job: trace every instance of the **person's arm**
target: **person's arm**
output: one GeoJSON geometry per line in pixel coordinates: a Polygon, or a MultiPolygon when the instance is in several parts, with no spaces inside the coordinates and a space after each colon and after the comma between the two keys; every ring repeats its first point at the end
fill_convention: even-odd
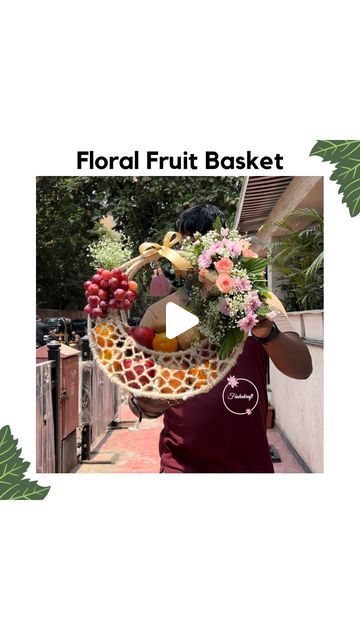
{"type": "MultiPolygon", "coordinates": [[[[279,335],[274,338],[270,343],[262,345],[274,364],[281,372],[290,377],[297,379],[306,379],[312,374],[312,359],[308,348],[295,331],[293,332],[288,331],[284,332],[280,331],[279,335]]],[[[265,338],[269,336],[273,323],[269,319],[265,319],[258,322],[254,327],[251,332],[254,337],[265,338]]]]}
{"type": "Polygon", "coordinates": [[[142,418],[142,417],[147,418],[154,419],[161,416],[169,407],[172,403],[168,401],[159,400],[155,399],[150,399],[142,397],[137,397],[129,396],[128,400],[128,404],[131,410],[137,417],[142,418]]]}

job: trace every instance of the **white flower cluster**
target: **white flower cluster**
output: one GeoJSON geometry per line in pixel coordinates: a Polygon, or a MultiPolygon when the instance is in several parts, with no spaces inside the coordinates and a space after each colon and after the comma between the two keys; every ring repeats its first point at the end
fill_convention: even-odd
{"type": "Polygon", "coordinates": [[[103,238],[91,244],[88,248],[88,255],[94,268],[102,267],[110,270],[116,267],[118,267],[131,258],[132,252],[131,240],[123,232],[113,233],[106,233],[103,238]]]}

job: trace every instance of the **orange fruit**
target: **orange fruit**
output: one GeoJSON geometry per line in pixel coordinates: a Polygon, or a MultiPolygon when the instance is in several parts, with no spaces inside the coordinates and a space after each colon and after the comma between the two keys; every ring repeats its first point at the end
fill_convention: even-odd
{"type": "Polygon", "coordinates": [[[185,370],[179,370],[167,369],[163,368],[161,371],[161,377],[159,381],[158,385],[162,393],[171,393],[176,390],[180,392],[185,392],[187,387],[181,384],[185,378],[185,370]]]}
{"type": "Polygon", "coordinates": [[[99,347],[105,347],[105,339],[101,336],[97,336],[96,338],[96,342],[99,347]]]}
{"type": "Polygon", "coordinates": [[[216,366],[214,363],[210,363],[209,361],[205,361],[202,368],[196,367],[189,369],[189,373],[196,378],[195,384],[195,388],[199,388],[207,384],[208,379],[208,375],[207,371],[210,370],[212,379],[217,376],[215,372],[216,366]]]}
{"type": "Polygon", "coordinates": [[[115,328],[114,326],[110,324],[104,323],[102,326],[102,328],[101,335],[105,337],[109,337],[111,332],[112,332],[116,329],[115,328]]]}
{"type": "Polygon", "coordinates": [[[166,333],[158,333],[153,339],[152,343],[152,347],[155,351],[166,352],[176,352],[178,349],[178,343],[177,338],[170,339],[166,337],[166,333]]]}
{"type": "Polygon", "coordinates": [[[101,360],[111,360],[113,355],[112,350],[106,348],[102,351],[101,356],[101,360]]]}

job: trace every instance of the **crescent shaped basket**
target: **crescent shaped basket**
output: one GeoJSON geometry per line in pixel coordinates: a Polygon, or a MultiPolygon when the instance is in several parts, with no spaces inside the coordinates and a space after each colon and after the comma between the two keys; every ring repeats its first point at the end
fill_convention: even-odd
{"type": "MultiPolygon", "coordinates": [[[[139,345],[128,332],[129,328],[126,313],[112,310],[105,318],[88,319],[88,336],[94,359],[112,381],[122,387],[123,391],[136,396],[166,400],[184,400],[201,393],[205,393],[221,381],[234,365],[243,348],[243,343],[237,345],[226,360],[219,358],[217,346],[204,339],[184,350],[168,353],[156,351],[139,345]]],[[[123,264],[120,268],[131,279],[140,270],[153,260],[152,256],[139,255],[123,264]]]]}

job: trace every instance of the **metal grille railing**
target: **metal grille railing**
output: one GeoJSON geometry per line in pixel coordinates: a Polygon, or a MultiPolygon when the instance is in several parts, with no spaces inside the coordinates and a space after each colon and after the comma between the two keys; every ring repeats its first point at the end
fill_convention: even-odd
{"type": "Polygon", "coordinates": [[[53,362],[47,361],[36,365],[36,469],[38,473],[53,473],[56,471],[55,456],[55,437],[53,411],[52,396],[52,378],[51,371],[53,366],[53,362]]]}

